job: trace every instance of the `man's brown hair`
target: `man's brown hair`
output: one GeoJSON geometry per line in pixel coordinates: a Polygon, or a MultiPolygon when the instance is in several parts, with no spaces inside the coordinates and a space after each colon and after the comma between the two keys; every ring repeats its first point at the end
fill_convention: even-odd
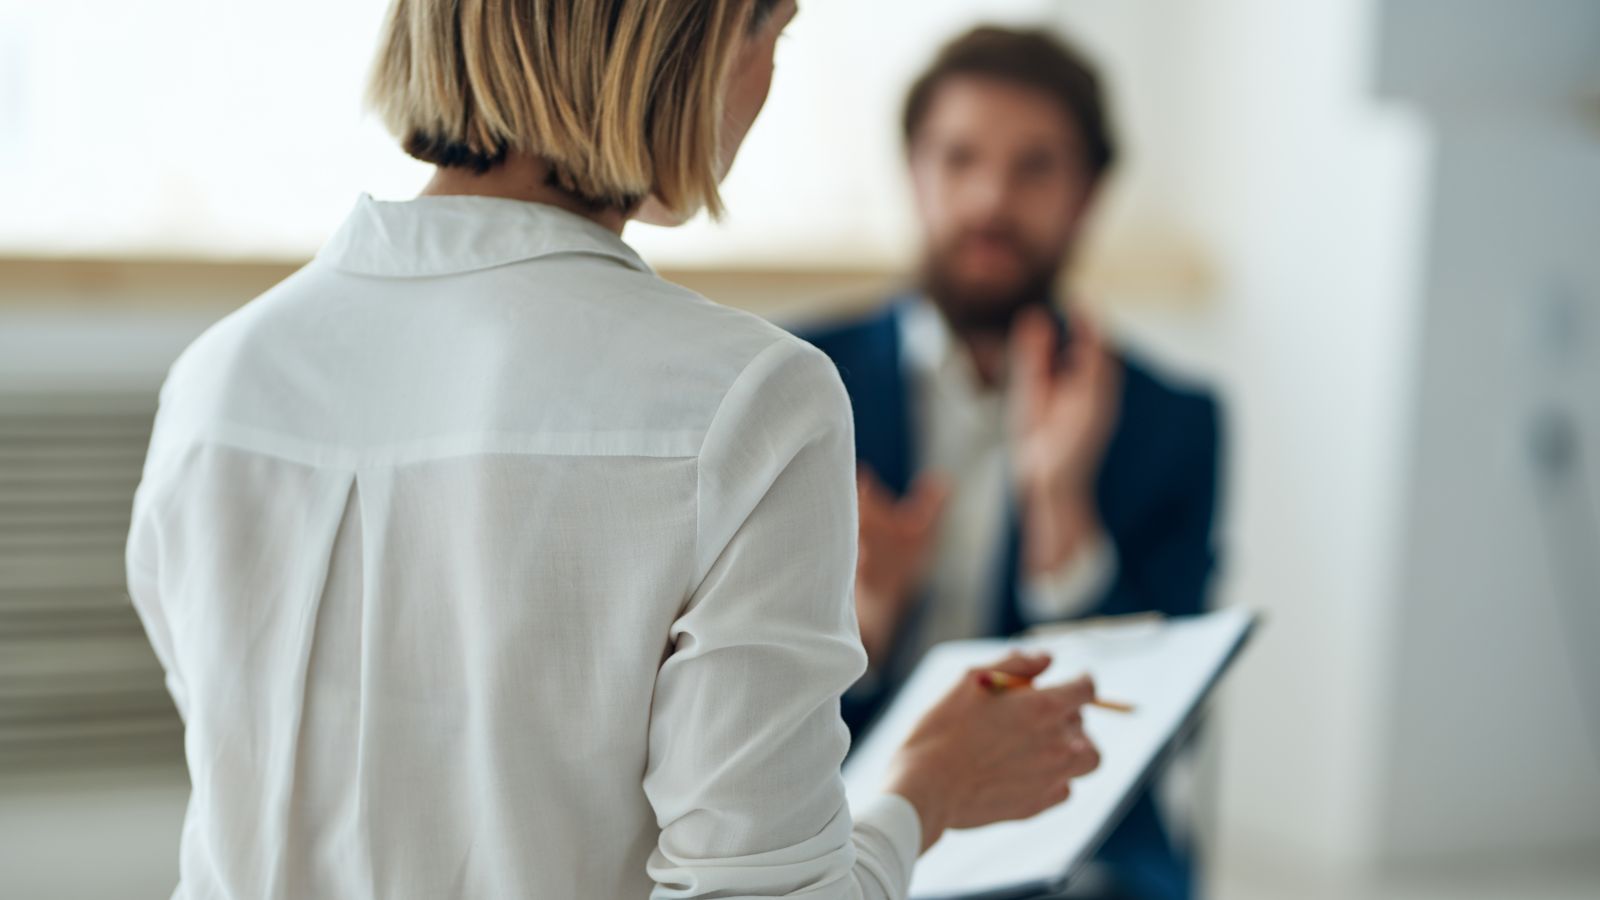
{"type": "Polygon", "coordinates": [[[1082,137],[1086,164],[1092,177],[1098,178],[1114,163],[1116,149],[1098,77],[1086,59],[1057,36],[1042,30],[1018,30],[982,25],[946,44],[929,68],[912,86],[904,109],[903,132],[908,147],[913,142],[940,86],[951,77],[972,76],[1010,82],[1042,91],[1057,101],[1082,137]]]}

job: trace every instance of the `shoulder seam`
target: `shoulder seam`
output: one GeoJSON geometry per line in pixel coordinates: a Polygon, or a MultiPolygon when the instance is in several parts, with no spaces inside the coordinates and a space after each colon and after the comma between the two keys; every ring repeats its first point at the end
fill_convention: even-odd
{"type": "Polygon", "coordinates": [[[760,360],[776,349],[792,345],[790,341],[799,342],[785,333],[780,333],[768,344],[746,361],[739,372],[724,390],[715,410],[706,425],[695,456],[694,515],[694,536],[691,551],[692,568],[697,576],[701,557],[703,524],[702,505],[703,484],[702,467],[706,439],[715,428],[729,397],[760,360]]]}

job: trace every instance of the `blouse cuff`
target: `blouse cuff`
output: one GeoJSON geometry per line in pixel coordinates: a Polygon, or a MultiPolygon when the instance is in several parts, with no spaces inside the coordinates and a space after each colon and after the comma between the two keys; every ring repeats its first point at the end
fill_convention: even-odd
{"type": "Polygon", "coordinates": [[[876,873],[885,886],[887,897],[908,897],[913,868],[920,852],[922,838],[920,817],[910,802],[899,794],[885,793],[873,799],[865,808],[853,811],[858,842],[872,844],[884,851],[869,854],[884,863],[884,870],[876,873]]]}

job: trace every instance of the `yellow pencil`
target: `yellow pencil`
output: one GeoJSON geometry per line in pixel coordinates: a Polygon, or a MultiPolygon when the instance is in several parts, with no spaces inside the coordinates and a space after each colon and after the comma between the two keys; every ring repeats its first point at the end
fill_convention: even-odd
{"type": "MultiPolygon", "coordinates": [[[[1012,689],[1030,687],[1033,679],[1012,675],[1001,671],[989,670],[981,674],[979,680],[980,685],[996,693],[1012,689]]],[[[1114,712],[1131,713],[1137,710],[1135,706],[1125,702],[1099,698],[1088,701],[1088,705],[1114,712]]]]}

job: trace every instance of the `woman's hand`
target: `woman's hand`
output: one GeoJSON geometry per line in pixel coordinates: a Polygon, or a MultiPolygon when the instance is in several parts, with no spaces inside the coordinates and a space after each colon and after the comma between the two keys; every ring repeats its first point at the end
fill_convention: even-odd
{"type": "Polygon", "coordinates": [[[983,674],[992,670],[1031,680],[1051,664],[1048,655],[1014,653],[992,666],[971,670],[921,721],[896,757],[886,789],[907,798],[917,810],[922,823],[924,852],[948,828],[964,828],[1029,817],[1065,800],[1070,795],[1070,781],[1096,769],[1100,755],[1083,731],[1081,707],[1095,697],[1095,686],[1087,676],[1063,685],[1038,689],[1010,689],[996,693],[981,685],[983,674]]]}

